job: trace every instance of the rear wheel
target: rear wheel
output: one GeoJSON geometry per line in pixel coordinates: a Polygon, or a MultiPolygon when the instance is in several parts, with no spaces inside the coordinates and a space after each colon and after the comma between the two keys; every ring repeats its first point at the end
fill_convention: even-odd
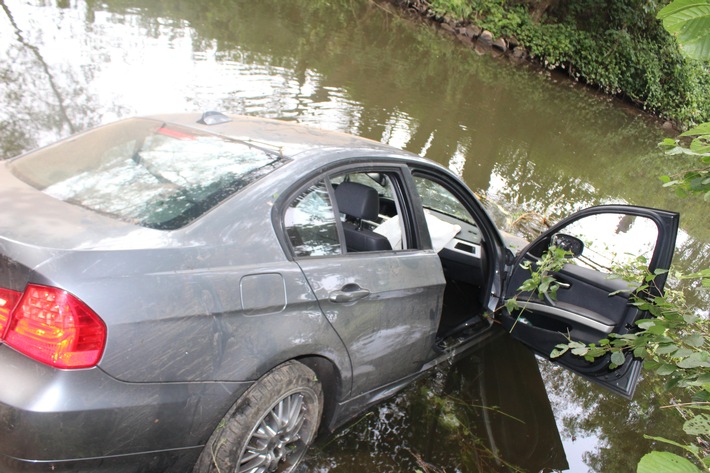
{"type": "Polygon", "coordinates": [[[299,463],[316,434],[322,413],[323,397],[321,386],[312,370],[300,363],[292,361],[279,366],[266,374],[258,381],[238,400],[221,421],[211,436],[201,455],[195,468],[195,472],[244,473],[290,473],[299,463]]]}

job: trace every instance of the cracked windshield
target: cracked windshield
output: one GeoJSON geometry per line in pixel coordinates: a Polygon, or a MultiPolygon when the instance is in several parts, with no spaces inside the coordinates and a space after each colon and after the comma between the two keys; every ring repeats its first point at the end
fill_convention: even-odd
{"type": "MultiPolygon", "coordinates": [[[[658,144],[710,116],[698,100],[675,115],[633,93],[586,78],[565,57],[544,67],[527,48],[524,34],[493,22],[503,5],[539,23],[590,6],[590,1],[548,2],[321,0],[174,0],[0,0],[0,159],[8,159],[41,147],[48,148],[8,167],[17,178],[55,198],[152,229],[177,230],[222,204],[229,196],[287,165],[277,151],[149,119],[130,120],[98,129],[95,148],[85,149],[78,140],[63,164],[51,159],[54,141],[123,119],[167,113],[213,111],[274,119],[365,137],[424,157],[443,165],[471,188],[496,226],[508,235],[516,251],[574,212],[596,205],[626,204],[681,213],[671,272],[656,275],[683,300],[685,321],[707,321],[710,296],[698,278],[681,277],[706,270],[710,262],[710,205],[702,195],[665,188],[659,177],[675,173],[679,157],[666,156],[658,144]]],[[[687,385],[664,360],[649,358],[631,400],[615,394],[549,360],[550,351],[535,354],[494,321],[489,336],[464,353],[437,365],[393,396],[380,395],[368,409],[334,432],[319,435],[294,472],[634,472],[643,457],[653,451],[670,452],[702,472],[700,459],[708,455],[710,417],[697,410],[695,429],[688,427],[689,410],[678,406],[697,394],[710,402],[708,340],[689,333],[687,349],[699,351],[685,364],[702,371],[687,385]]],[[[601,270],[601,279],[626,278],[618,290],[657,295],[644,269],[654,264],[654,250],[667,229],[646,215],[626,215],[617,212],[576,221],[557,231],[562,263],[578,259],[577,272],[601,270]]],[[[349,179],[322,176],[305,185],[284,208],[286,242],[299,236],[300,226],[327,241],[294,250],[308,262],[343,257],[331,195],[349,179]]],[[[433,201],[468,228],[476,228],[468,211],[435,179],[410,178],[404,184],[394,168],[382,174],[358,175],[373,189],[380,178],[398,221],[407,215],[400,199],[404,186],[419,187],[426,207],[433,201]]],[[[518,310],[527,303],[560,311],[574,301],[554,298],[565,291],[565,280],[545,282],[546,272],[541,270],[542,284],[517,294],[518,310]]],[[[668,2],[608,1],[609,9],[644,11],[665,35],[654,14],[668,2]]],[[[564,349],[589,358],[608,356],[577,342],[564,349]]],[[[518,260],[519,282],[535,275],[536,264],[518,260]]],[[[526,330],[536,319],[523,314],[512,330],[526,330]]],[[[275,279],[270,273],[248,282],[256,288],[275,279]]],[[[632,346],[628,358],[646,356],[645,348],[632,346]]],[[[610,334],[613,324],[599,324],[599,332],[610,334]]],[[[624,365],[618,353],[610,355],[612,364],[624,365]]],[[[0,439],[6,430],[0,405],[0,439]]],[[[670,353],[671,342],[655,340],[670,353]]],[[[237,471],[293,471],[287,468],[237,471]]]]}

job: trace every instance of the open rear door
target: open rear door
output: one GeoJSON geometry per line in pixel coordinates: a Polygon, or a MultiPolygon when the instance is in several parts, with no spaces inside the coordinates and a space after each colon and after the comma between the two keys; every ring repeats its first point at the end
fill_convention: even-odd
{"type": "MultiPolygon", "coordinates": [[[[668,269],[671,263],[680,215],[668,211],[620,205],[609,205],[589,208],[575,214],[551,228],[518,254],[506,286],[506,298],[516,297],[522,309],[509,314],[505,309],[498,318],[513,336],[548,358],[557,343],[565,343],[570,339],[586,343],[597,342],[612,333],[623,334],[635,330],[635,321],[648,315],[629,303],[629,299],[643,280],[646,270],[668,269]],[[530,277],[530,272],[521,266],[526,260],[535,265],[552,245],[572,250],[575,255],[559,271],[552,274],[560,285],[555,299],[519,292],[520,285],[530,277]],[[637,274],[638,282],[630,282],[616,277],[622,267],[626,274],[637,274]]],[[[608,356],[590,363],[568,352],[555,361],[629,399],[633,394],[641,367],[641,361],[628,355],[625,363],[616,369],[610,371],[608,356]]],[[[662,274],[655,278],[652,293],[661,294],[667,275],[662,274]]]]}

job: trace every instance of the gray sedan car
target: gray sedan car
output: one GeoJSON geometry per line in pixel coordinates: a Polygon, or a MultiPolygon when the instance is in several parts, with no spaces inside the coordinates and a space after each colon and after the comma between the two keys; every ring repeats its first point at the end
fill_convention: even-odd
{"type": "MultiPolygon", "coordinates": [[[[622,205],[589,208],[567,218],[514,255],[472,192],[453,174],[440,165],[381,143],[283,122],[209,112],[128,119],[88,131],[55,144],[0,163],[0,471],[154,471],[287,472],[293,470],[316,435],[337,428],[373,404],[389,396],[438,363],[464,352],[483,338],[497,320],[543,356],[566,337],[587,342],[629,331],[643,314],[627,302],[629,283],[609,277],[621,255],[645,262],[651,271],[670,266],[678,223],[676,213],[622,205]],[[517,289],[529,275],[520,262],[537,262],[552,244],[570,249],[569,263],[554,275],[560,284],[556,299],[527,297],[517,289]],[[510,314],[502,304],[511,296],[526,298],[523,310],[510,314]]],[[[590,363],[567,354],[559,362],[623,395],[632,395],[640,366],[636,359],[610,370],[607,360],[590,363]]]]}

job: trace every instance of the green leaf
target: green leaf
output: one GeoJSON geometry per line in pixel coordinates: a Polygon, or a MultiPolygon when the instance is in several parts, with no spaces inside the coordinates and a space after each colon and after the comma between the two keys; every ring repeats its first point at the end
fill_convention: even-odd
{"type": "Polygon", "coordinates": [[[694,333],[683,337],[683,341],[688,345],[695,347],[702,347],[705,341],[703,335],[699,333],[694,333]]]}
{"type": "Polygon", "coordinates": [[[510,313],[512,313],[515,311],[520,309],[520,306],[516,298],[512,298],[507,300],[506,299],[505,306],[506,310],[510,313]]]}
{"type": "Polygon", "coordinates": [[[704,154],[710,152],[710,147],[703,138],[695,138],[691,143],[689,148],[694,152],[700,154],[704,154]]]}
{"type": "Polygon", "coordinates": [[[702,413],[693,416],[688,420],[684,423],[683,430],[689,435],[704,435],[710,432],[710,415],[702,413]]]}
{"type": "Polygon", "coordinates": [[[618,351],[611,354],[611,363],[617,366],[619,366],[623,365],[625,361],[625,357],[623,352],[618,351]]]}
{"type": "Polygon", "coordinates": [[[655,326],[656,324],[654,320],[645,319],[637,322],[636,325],[640,328],[644,330],[646,330],[651,327],[655,326]]]}
{"type": "Polygon", "coordinates": [[[710,373],[706,373],[704,374],[699,375],[696,381],[701,385],[710,384],[710,373]]]}
{"type": "Polygon", "coordinates": [[[665,363],[662,363],[656,370],[657,375],[665,376],[670,374],[677,370],[677,367],[673,365],[665,363]]]}
{"type": "Polygon", "coordinates": [[[658,441],[679,447],[693,454],[697,454],[699,449],[697,445],[685,445],[669,439],[662,437],[652,436],[644,434],[644,438],[658,441]]]}
{"type": "Polygon", "coordinates": [[[702,471],[688,460],[678,455],[668,452],[663,452],[653,451],[643,456],[637,466],[637,473],[699,473],[702,471]]]}
{"type": "Polygon", "coordinates": [[[553,350],[550,355],[551,358],[556,358],[563,355],[565,353],[569,350],[569,346],[566,344],[557,344],[553,350]]]}
{"type": "Polygon", "coordinates": [[[572,349],[572,353],[575,355],[579,356],[583,356],[587,354],[588,350],[588,347],[586,346],[582,346],[580,347],[576,347],[572,349]]]}
{"type": "MultiPolygon", "coordinates": [[[[681,134],[680,136],[691,136],[710,135],[710,122],[705,122],[681,134]]],[[[705,2],[708,6],[710,9],[710,2],[705,2]]],[[[665,144],[665,139],[664,142],[665,144]]]]}
{"type": "Polygon", "coordinates": [[[679,349],[678,348],[675,344],[671,344],[669,345],[664,345],[660,347],[656,350],[656,353],[661,354],[670,354],[675,352],[679,349]]]}
{"type": "Polygon", "coordinates": [[[657,18],[663,21],[664,28],[670,33],[676,36],[683,52],[690,57],[699,60],[707,60],[710,56],[710,0],[675,0],[659,11],[657,18]]]}
{"type": "Polygon", "coordinates": [[[704,367],[710,367],[710,354],[707,352],[697,352],[684,359],[677,363],[678,367],[686,369],[704,367]]]}
{"type": "Polygon", "coordinates": [[[593,359],[601,356],[605,354],[606,354],[607,351],[603,348],[590,346],[589,348],[588,355],[589,356],[593,359]]]}
{"type": "Polygon", "coordinates": [[[530,292],[536,290],[539,284],[538,283],[534,278],[532,278],[523,282],[523,283],[518,289],[519,291],[524,292],[530,292]]]}
{"type": "Polygon", "coordinates": [[[704,385],[702,391],[697,392],[693,397],[693,402],[701,402],[707,404],[694,404],[688,407],[695,408],[710,408],[710,385],[704,385]]]}
{"type": "Polygon", "coordinates": [[[675,358],[684,358],[688,357],[694,353],[694,351],[687,348],[681,348],[673,354],[674,359],[675,358]]]}
{"type": "Polygon", "coordinates": [[[648,334],[655,335],[663,335],[667,329],[666,327],[660,324],[657,324],[652,326],[645,329],[648,334]]]}
{"type": "Polygon", "coordinates": [[[705,268],[698,272],[682,276],[681,279],[689,279],[706,278],[710,278],[710,268],[705,268]]]}
{"type": "Polygon", "coordinates": [[[639,358],[645,358],[647,355],[647,351],[645,347],[641,346],[634,348],[633,353],[634,357],[639,358]]]}

